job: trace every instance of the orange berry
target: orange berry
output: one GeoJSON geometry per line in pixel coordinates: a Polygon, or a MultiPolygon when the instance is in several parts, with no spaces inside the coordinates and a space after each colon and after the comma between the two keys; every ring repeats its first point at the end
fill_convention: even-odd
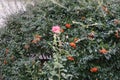
{"type": "Polygon", "coordinates": [[[38,42],[42,39],[39,38],[34,39],[38,42]]]}
{"type": "Polygon", "coordinates": [[[66,25],[65,23],[66,28],[71,28],[71,26],[68,22],[66,25]]]}
{"type": "Polygon", "coordinates": [[[35,40],[31,40],[33,41],[31,42],[36,44],[38,41],[34,39],[35,40]]]}
{"type": "Polygon", "coordinates": [[[89,71],[93,73],[98,72],[98,68],[96,67],[94,67],[90,69],[91,70],[89,71]]]}
{"type": "Polygon", "coordinates": [[[7,61],[5,59],[4,62],[5,66],[7,63],[7,61]]]}
{"type": "Polygon", "coordinates": [[[38,41],[37,42],[41,40],[41,36],[37,34],[36,33],[34,40],[38,41]]]}
{"type": "Polygon", "coordinates": [[[107,50],[103,48],[104,49],[102,49],[98,51],[102,54],[107,54],[108,51],[107,50]]]}
{"type": "Polygon", "coordinates": [[[27,45],[29,44],[25,44],[24,48],[27,49],[31,46],[27,45]]]}
{"type": "Polygon", "coordinates": [[[80,38],[74,38],[74,43],[76,43],[79,39],[80,38]]]}
{"type": "Polygon", "coordinates": [[[5,54],[7,55],[9,53],[9,49],[7,48],[6,47],[5,54]]]}
{"type": "Polygon", "coordinates": [[[116,19],[114,20],[114,24],[119,24],[120,22],[120,20],[116,19]]]}
{"type": "Polygon", "coordinates": [[[118,31],[115,33],[115,37],[117,38],[120,38],[118,31]]]}
{"type": "Polygon", "coordinates": [[[73,42],[71,42],[70,45],[71,47],[76,48],[76,44],[73,42]]]}
{"type": "Polygon", "coordinates": [[[82,20],[86,20],[85,19],[84,15],[83,17],[81,17],[82,20]]]}
{"type": "Polygon", "coordinates": [[[110,13],[107,7],[103,5],[102,7],[103,11],[107,12],[105,13],[110,13]]]}
{"type": "Polygon", "coordinates": [[[67,59],[71,61],[74,61],[74,58],[72,56],[68,56],[67,59]]]}
{"type": "Polygon", "coordinates": [[[35,38],[41,38],[41,36],[37,34],[36,33],[35,38]]]}
{"type": "Polygon", "coordinates": [[[60,29],[60,32],[63,33],[64,31],[64,29],[60,29]]]}
{"type": "Polygon", "coordinates": [[[32,39],[32,43],[36,43],[35,44],[41,40],[41,36],[37,34],[36,34],[33,40],[32,39]]]}

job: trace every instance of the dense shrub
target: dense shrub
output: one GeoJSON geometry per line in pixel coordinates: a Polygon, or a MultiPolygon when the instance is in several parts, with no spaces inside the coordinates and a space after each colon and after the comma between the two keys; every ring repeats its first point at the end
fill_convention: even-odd
{"type": "Polygon", "coordinates": [[[9,16],[6,23],[5,31],[0,35],[1,39],[0,44],[0,51],[1,71],[3,76],[5,80],[119,80],[120,72],[120,43],[120,5],[114,1],[110,0],[109,1],[105,0],[48,0],[46,1],[36,2],[34,6],[28,5],[26,12],[21,11],[20,13],[9,16]],[[57,26],[61,28],[60,33],[56,33],[52,32],[52,26],[57,26]]]}

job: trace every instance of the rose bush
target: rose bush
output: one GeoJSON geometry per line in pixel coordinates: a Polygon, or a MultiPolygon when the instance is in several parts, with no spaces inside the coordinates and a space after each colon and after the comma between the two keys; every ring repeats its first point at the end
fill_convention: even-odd
{"type": "Polygon", "coordinates": [[[1,66],[0,67],[3,79],[8,80],[119,80],[120,64],[120,52],[119,54],[120,48],[120,9],[119,4],[112,0],[106,1],[108,0],[50,0],[46,1],[42,0],[40,1],[42,2],[36,1],[34,6],[28,5],[25,12],[21,11],[17,14],[10,15],[7,19],[6,26],[3,31],[0,35],[0,62],[1,66]]]}

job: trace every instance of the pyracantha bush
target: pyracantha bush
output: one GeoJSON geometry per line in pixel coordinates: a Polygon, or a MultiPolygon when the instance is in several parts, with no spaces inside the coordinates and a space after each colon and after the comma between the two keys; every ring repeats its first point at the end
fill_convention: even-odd
{"type": "Polygon", "coordinates": [[[5,80],[119,80],[120,74],[120,52],[119,54],[120,48],[120,7],[119,1],[107,0],[49,0],[45,1],[36,1],[34,6],[28,5],[26,11],[20,11],[20,13],[11,15],[7,18],[6,27],[4,28],[4,32],[0,34],[0,62],[1,66],[0,67],[2,75],[5,80]]]}

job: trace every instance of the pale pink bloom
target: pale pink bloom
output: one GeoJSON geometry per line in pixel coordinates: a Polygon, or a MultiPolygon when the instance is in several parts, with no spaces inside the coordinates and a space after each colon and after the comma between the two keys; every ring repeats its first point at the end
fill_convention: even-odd
{"type": "Polygon", "coordinates": [[[56,33],[60,33],[61,28],[59,27],[61,26],[53,26],[52,28],[52,32],[56,33]]]}

